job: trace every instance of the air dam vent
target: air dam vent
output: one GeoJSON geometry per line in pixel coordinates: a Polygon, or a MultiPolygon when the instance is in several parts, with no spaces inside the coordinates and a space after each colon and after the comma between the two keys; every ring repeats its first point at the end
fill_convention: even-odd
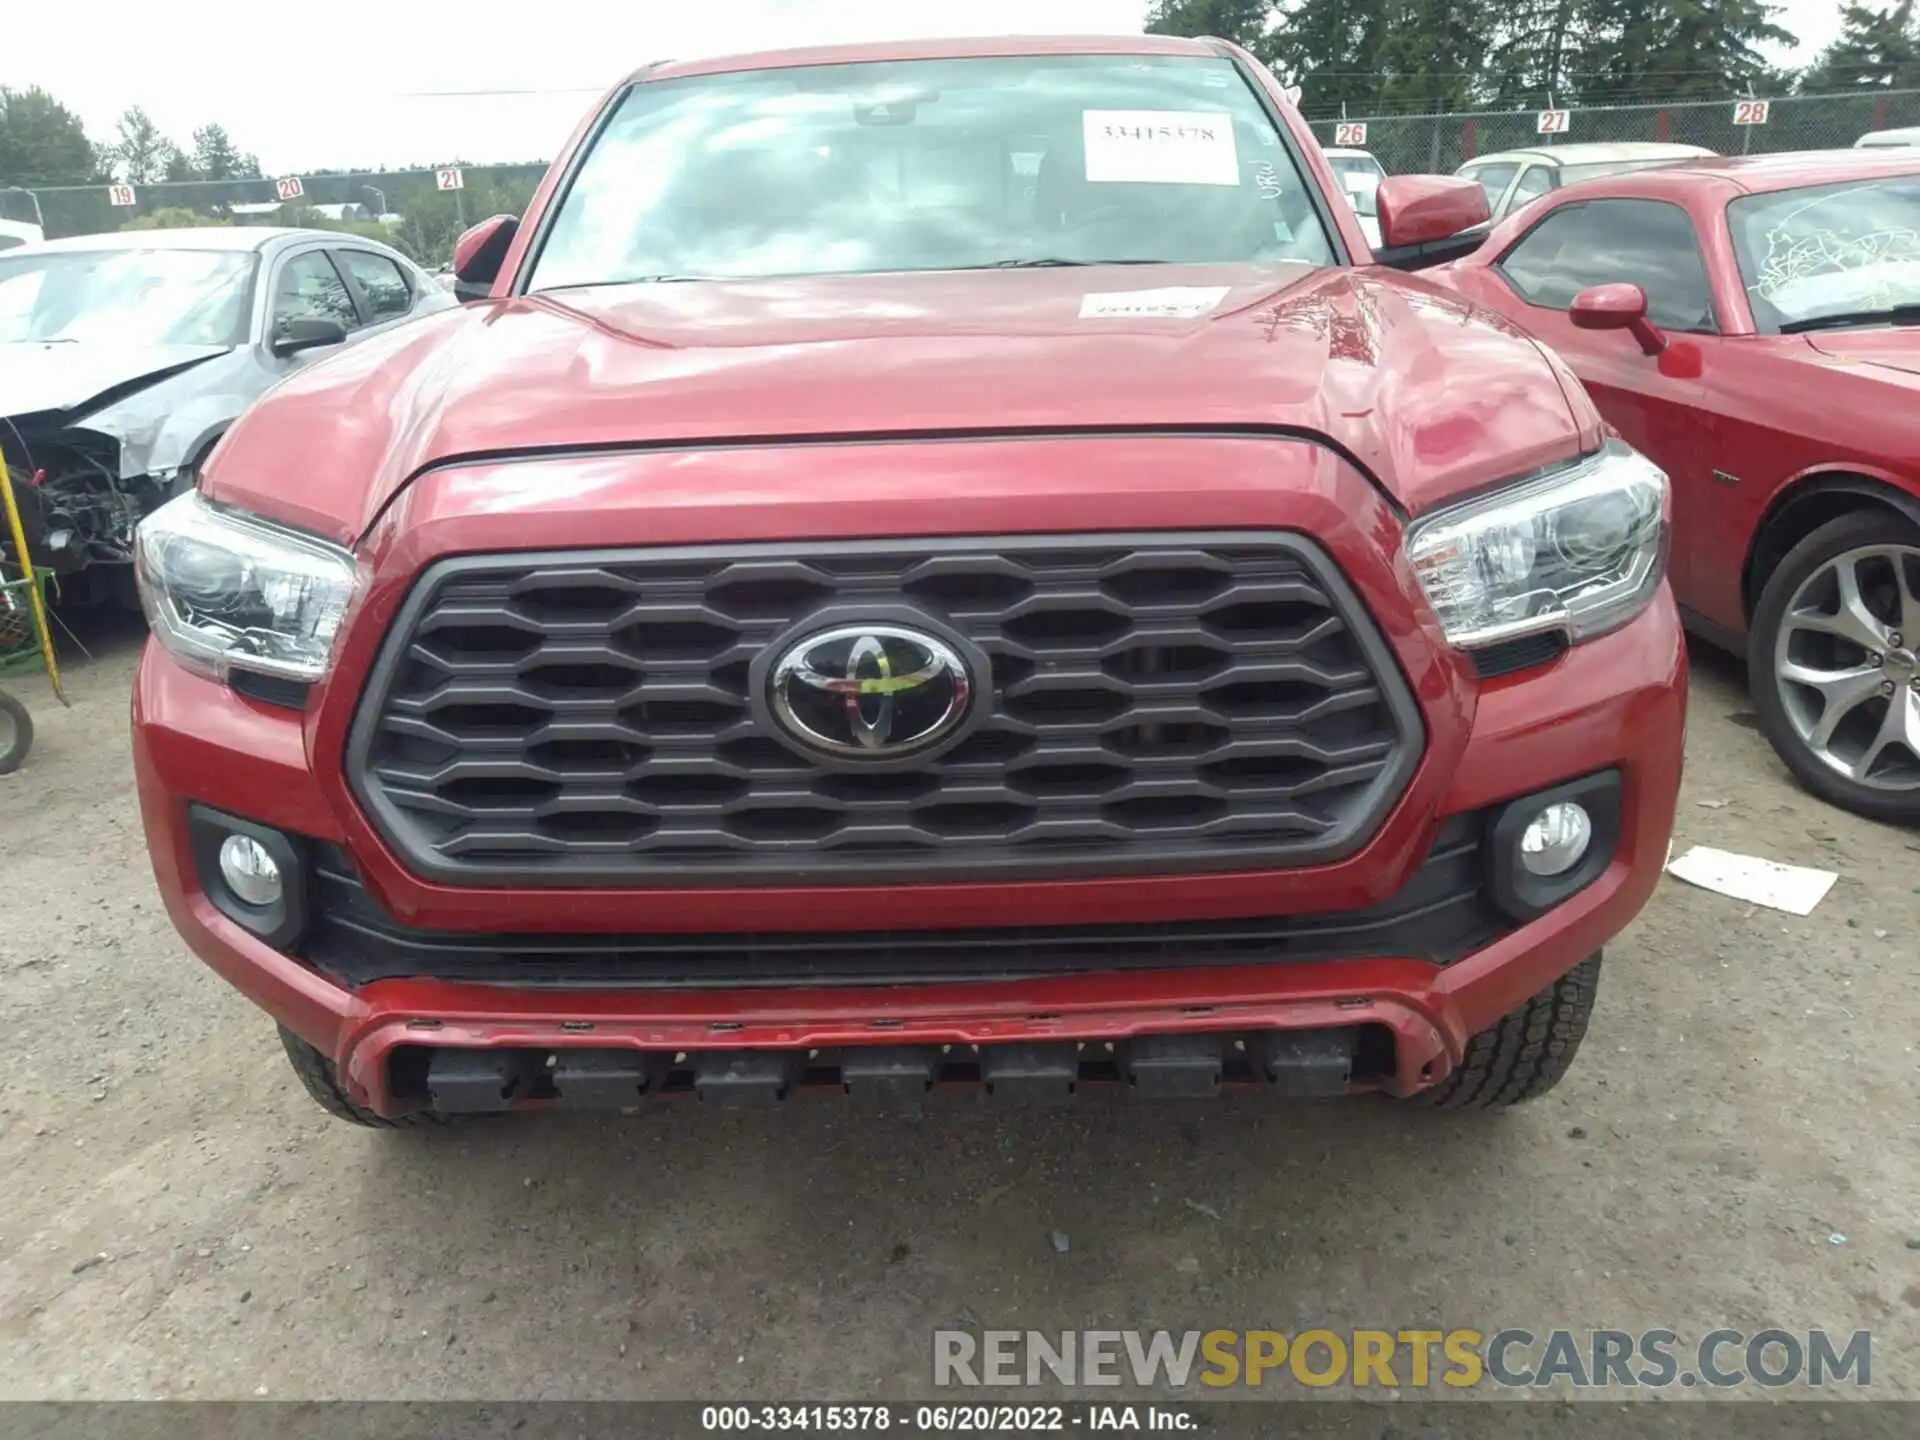
{"type": "MultiPolygon", "coordinates": [[[[378,827],[416,874],[455,884],[759,885],[1108,874],[1303,865],[1337,858],[1362,844],[1405,784],[1424,744],[1416,709],[1394,661],[1346,582],[1316,545],[1291,534],[1263,532],[996,538],[458,557],[431,566],[404,604],[372,674],[349,739],[348,778],[378,827]],[[859,630],[868,621],[942,642],[910,656],[948,655],[967,672],[967,717],[948,743],[908,757],[808,755],[767,703],[774,663],[816,634],[859,630]]],[[[868,675],[898,675],[870,642],[817,646],[838,667],[866,646],[868,675]]],[[[936,713],[902,700],[895,717],[936,713]]]]}

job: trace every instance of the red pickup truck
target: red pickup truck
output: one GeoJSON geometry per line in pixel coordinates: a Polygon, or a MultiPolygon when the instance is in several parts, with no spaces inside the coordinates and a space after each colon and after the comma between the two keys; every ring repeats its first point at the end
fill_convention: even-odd
{"type": "Polygon", "coordinates": [[[1405,272],[1473,245],[1486,205],[1477,184],[1424,176],[1383,181],[1375,255],[1304,122],[1258,63],[1224,42],[1133,37],[903,44],[654,65],[615,88],[582,124],[522,217],[495,217],[461,239],[456,270],[470,303],[312,365],[231,428],[198,483],[140,527],[139,572],[152,630],[133,696],[138,787],[159,887],[187,943],[278,1022],[298,1077],[329,1111],[371,1125],[538,1106],[625,1108],[662,1095],[761,1104],[816,1086],[912,1107],[951,1081],[1004,1101],[1060,1101],[1101,1080],[1153,1098],[1256,1085],[1281,1096],[1377,1091],[1448,1105],[1499,1105],[1543,1093],[1567,1069],[1593,1007],[1602,946],[1642,908],[1661,872],[1679,781],[1686,687],[1682,639],[1666,584],[1667,480],[1608,432],[1572,374],[1526,334],[1405,272]]]}

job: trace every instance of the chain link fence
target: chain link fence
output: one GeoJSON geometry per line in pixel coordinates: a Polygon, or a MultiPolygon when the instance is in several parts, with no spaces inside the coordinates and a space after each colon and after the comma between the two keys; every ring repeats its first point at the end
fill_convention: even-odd
{"type": "Polygon", "coordinates": [[[1870,131],[1920,124],[1920,89],[1876,93],[1566,108],[1563,132],[1543,135],[1537,110],[1312,119],[1312,129],[1324,146],[1346,143],[1371,151],[1389,173],[1448,173],[1474,156],[1541,145],[1587,142],[1656,141],[1699,145],[1724,155],[1851,147],[1860,136],[1870,131]],[[1365,125],[1365,141],[1354,139],[1352,126],[1365,125]]]}
{"type": "MultiPolygon", "coordinates": [[[[541,163],[459,167],[459,188],[450,188],[448,171],[425,170],[331,173],[254,179],[6,189],[0,176],[0,218],[41,222],[49,239],[141,227],[223,223],[321,226],[383,237],[429,267],[448,262],[454,239],[466,224],[493,213],[524,213],[545,168],[541,163]]],[[[1544,135],[1535,110],[1315,118],[1310,124],[1323,145],[1351,144],[1370,150],[1390,173],[1447,173],[1477,155],[1547,144],[1605,141],[1668,141],[1700,145],[1724,155],[1848,147],[1868,131],[1920,124],[1920,90],[1773,98],[1758,108],[1751,99],[1566,108],[1563,131],[1544,135]]]]}
{"type": "Polygon", "coordinates": [[[346,230],[387,240],[430,267],[449,261],[453,240],[466,224],[496,213],[524,213],[546,166],[529,163],[436,170],[357,172],[237,180],[165,182],[143,185],[96,185],[0,190],[0,215],[42,224],[49,239],[133,228],[172,227],[209,224],[304,225],[346,230]]]}

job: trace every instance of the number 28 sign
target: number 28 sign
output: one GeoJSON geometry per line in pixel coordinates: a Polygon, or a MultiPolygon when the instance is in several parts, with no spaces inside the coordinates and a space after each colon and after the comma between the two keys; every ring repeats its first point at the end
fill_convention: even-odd
{"type": "Polygon", "coordinates": [[[1568,133],[1570,116],[1568,111],[1563,109],[1551,109],[1537,112],[1537,133],[1543,135],[1568,133]]]}
{"type": "Polygon", "coordinates": [[[1766,125],[1769,121],[1770,100],[1744,100],[1736,103],[1734,111],[1733,124],[1738,126],[1766,125]]]}

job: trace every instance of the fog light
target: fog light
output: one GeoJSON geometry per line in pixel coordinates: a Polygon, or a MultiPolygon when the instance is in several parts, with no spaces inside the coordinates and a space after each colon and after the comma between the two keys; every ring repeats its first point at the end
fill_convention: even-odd
{"type": "Polygon", "coordinates": [[[231,834],[222,841],[219,851],[219,864],[222,877],[233,895],[246,904],[264,908],[275,904],[282,898],[283,884],[280,867],[264,846],[249,835],[231,834]]]}
{"type": "Polygon", "coordinates": [[[1560,802],[1544,806],[1531,820],[1522,835],[1519,847],[1521,865],[1531,874],[1544,877],[1558,876],[1574,868],[1586,854],[1593,835],[1593,823],[1588,811],[1577,802],[1560,802]]]}

